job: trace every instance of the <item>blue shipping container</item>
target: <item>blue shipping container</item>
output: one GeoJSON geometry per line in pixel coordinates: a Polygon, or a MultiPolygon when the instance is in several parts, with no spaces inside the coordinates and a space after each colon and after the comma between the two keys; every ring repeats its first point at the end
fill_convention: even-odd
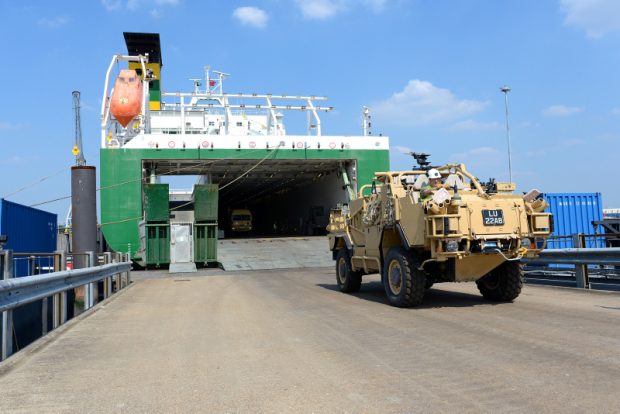
{"type": "MultiPolygon", "coordinates": [[[[37,209],[1,199],[0,204],[0,234],[6,235],[8,239],[3,248],[12,250],[16,253],[53,253],[56,249],[57,227],[57,215],[37,209]]],[[[13,345],[14,349],[19,349],[31,343],[41,336],[42,318],[45,317],[48,321],[48,326],[51,326],[52,307],[48,306],[47,315],[43,315],[42,301],[37,301],[14,309],[14,322],[13,345]]],[[[13,263],[14,277],[22,277],[34,273],[33,264],[40,269],[52,269],[55,260],[51,256],[36,258],[34,264],[26,257],[15,257],[13,263]]]]}
{"type": "Polygon", "coordinates": [[[41,210],[1,199],[0,206],[0,234],[8,236],[8,240],[4,247],[6,249],[10,249],[16,252],[53,252],[56,250],[57,236],[57,215],[41,210]]]}
{"type": "MultiPolygon", "coordinates": [[[[601,193],[546,193],[541,196],[549,203],[549,208],[545,211],[553,213],[554,225],[554,231],[550,236],[570,236],[574,234],[594,234],[597,229],[593,228],[592,221],[603,220],[603,206],[601,193]]],[[[547,248],[553,249],[574,247],[571,237],[563,237],[565,238],[551,239],[548,241],[547,248]]],[[[599,238],[590,237],[586,239],[586,247],[590,248],[597,247],[605,247],[603,239],[599,238]]]]}

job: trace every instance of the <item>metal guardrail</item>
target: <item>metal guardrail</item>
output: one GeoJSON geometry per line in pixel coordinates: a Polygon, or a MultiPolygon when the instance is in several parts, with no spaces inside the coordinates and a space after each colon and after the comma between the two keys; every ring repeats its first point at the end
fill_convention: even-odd
{"type": "Polygon", "coordinates": [[[108,278],[121,273],[130,271],[131,267],[131,263],[114,263],[95,267],[75,270],[68,270],[46,274],[23,277],[0,281],[0,311],[6,311],[65,291],[71,289],[108,278]]]}
{"type": "Polygon", "coordinates": [[[13,315],[13,309],[33,302],[42,300],[43,316],[42,336],[48,332],[47,319],[47,309],[50,297],[52,301],[52,323],[54,329],[66,322],[69,306],[73,307],[74,303],[67,303],[67,291],[84,286],[84,311],[95,305],[99,296],[98,288],[99,282],[103,282],[102,296],[104,300],[113,294],[113,285],[117,291],[129,285],[131,281],[130,273],[131,265],[127,254],[119,254],[105,253],[100,257],[93,252],[74,253],[87,256],[87,262],[91,267],[74,270],[58,270],[66,268],[66,253],[60,252],[43,254],[31,253],[14,253],[9,250],[0,250],[0,262],[3,272],[0,282],[0,312],[2,312],[2,328],[1,333],[2,361],[13,353],[13,338],[14,334],[13,315]],[[37,255],[53,257],[55,272],[14,278],[13,260],[15,256],[26,256],[33,257],[37,255]],[[99,266],[100,261],[105,264],[99,266]]]}
{"type": "Polygon", "coordinates": [[[590,289],[590,281],[588,269],[588,265],[601,265],[620,266],[620,248],[614,247],[612,248],[581,248],[549,249],[543,250],[538,258],[534,259],[522,259],[523,262],[531,265],[558,264],[570,264],[575,265],[575,278],[577,288],[590,289]]]}
{"type": "Polygon", "coordinates": [[[604,265],[620,265],[620,248],[568,248],[564,249],[549,249],[543,250],[538,258],[534,259],[524,259],[523,262],[534,264],[566,264],[583,265],[587,264],[604,265]]]}

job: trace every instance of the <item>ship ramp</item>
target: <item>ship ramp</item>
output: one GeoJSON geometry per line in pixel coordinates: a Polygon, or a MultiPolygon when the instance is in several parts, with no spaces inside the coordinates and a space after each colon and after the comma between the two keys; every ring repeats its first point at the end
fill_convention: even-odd
{"type": "Polygon", "coordinates": [[[279,269],[294,268],[305,268],[328,267],[333,266],[332,254],[329,250],[326,236],[311,236],[307,237],[252,238],[242,239],[223,239],[218,242],[218,261],[224,269],[229,271],[279,269]]]}

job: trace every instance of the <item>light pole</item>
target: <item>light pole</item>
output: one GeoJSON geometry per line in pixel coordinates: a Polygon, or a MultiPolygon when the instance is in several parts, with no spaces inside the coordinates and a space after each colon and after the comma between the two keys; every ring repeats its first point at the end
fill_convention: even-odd
{"type": "Polygon", "coordinates": [[[504,93],[505,97],[505,106],[506,128],[507,141],[508,155],[509,181],[512,182],[511,154],[510,134],[509,123],[509,119],[508,100],[507,96],[511,89],[509,86],[505,85],[500,88],[500,91],[504,93]]]}

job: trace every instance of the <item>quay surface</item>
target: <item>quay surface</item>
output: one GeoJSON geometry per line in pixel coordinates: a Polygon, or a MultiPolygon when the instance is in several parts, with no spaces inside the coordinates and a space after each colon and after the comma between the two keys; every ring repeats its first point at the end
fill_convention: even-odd
{"type": "Polygon", "coordinates": [[[133,272],[134,285],[0,364],[0,412],[354,412],[538,412],[616,412],[620,406],[620,294],[528,285],[515,303],[495,304],[483,301],[474,284],[440,284],[429,290],[423,306],[404,310],[388,306],[378,276],[370,276],[359,294],[345,295],[337,291],[333,268],[232,272],[208,269],[191,275],[160,272],[133,272]]]}

